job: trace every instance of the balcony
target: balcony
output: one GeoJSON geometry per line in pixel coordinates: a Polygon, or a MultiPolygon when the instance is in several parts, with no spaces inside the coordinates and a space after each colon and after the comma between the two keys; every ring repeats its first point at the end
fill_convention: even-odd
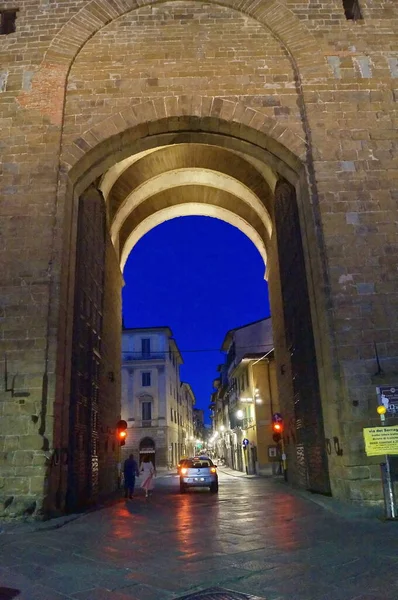
{"type": "Polygon", "coordinates": [[[165,360],[166,356],[166,352],[142,352],[124,351],[122,354],[122,361],[125,362],[140,361],[161,360],[165,360]]]}

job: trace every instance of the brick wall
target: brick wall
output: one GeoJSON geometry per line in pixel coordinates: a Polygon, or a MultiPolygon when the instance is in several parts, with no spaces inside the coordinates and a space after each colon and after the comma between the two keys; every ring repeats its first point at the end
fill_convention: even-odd
{"type": "Polygon", "coordinates": [[[327,433],[341,436],[344,454],[334,458],[334,492],[358,501],[378,499],[381,489],[371,462],[364,457],[360,428],[374,418],[375,380],[374,342],[376,341],[386,380],[395,382],[398,373],[396,264],[398,41],[398,8],[395,2],[360,0],[364,21],[347,21],[340,0],[322,4],[309,1],[224,2],[222,6],[188,2],[148,3],[140,8],[131,0],[120,2],[68,0],[56,5],[38,0],[22,0],[17,3],[3,2],[1,10],[18,7],[15,33],[0,37],[0,120],[2,248],[1,352],[8,357],[0,399],[1,496],[7,511],[21,512],[46,498],[53,446],[54,416],[63,406],[62,342],[68,335],[60,325],[69,308],[64,257],[74,253],[69,243],[70,201],[66,202],[67,169],[75,179],[82,174],[90,184],[114,158],[126,156],[123,132],[136,127],[128,142],[156,133],[159,119],[170,117],[168,131],[178,130],[185,114],[206,118],[206,129],[238,138],[247,133],[248,140],[275,152],[279,145],[306,163],[309,187],[307,212],[315,224],[308,260],[319,262],[320,286],[311,303],[318,318],[318,352],[322,352],[322,370],[327,433]],[[354,468],[366,465],[369,477],[358,480],[354,468]],[[315,256],[313,241],[321,242],[322,257],[315,256]]]}

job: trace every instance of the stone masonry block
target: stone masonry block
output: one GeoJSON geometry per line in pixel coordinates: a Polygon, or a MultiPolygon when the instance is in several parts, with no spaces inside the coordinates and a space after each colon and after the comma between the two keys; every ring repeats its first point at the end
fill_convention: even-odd
{"type": "Polygon", "coordinates": [[[345,472],[347,479],[354,480],[360,480],[369,479],[370,477],[370,471],[369,467],[361,466],[357,466],[353,467],[347,467],[345,471],[345,472]]]}
{"type": "Polygon", "coordinates": [[[4,487],[3,489],[4,493],[17,494],[25,494],[29,493],[29,480],[25,477],[12,477],[10,476],[5,478],[4,487]]]}
{"type": "Polygon", "coordinates": [[[34,495],[39,494],[43,494],[44,492],[44,484],[45,486],[44,480],[42,476],[37,476],[39,477],[31,477],[29,481],[29,490],[30,494],[34,495]]]}
{"type": "Polygon", "coordinates": [[[29,435],[21,435],[19,439],[20,448],[24,450],[42,450],[44,443],[43,437],[38,434],[31,434],[29,435]]]}
{"type": "Polygon", "coordinates": [[[33,464],[33,460],[34,454],[32,451],[18,451],[13,453],[13,459],[12,461],[15,466],[30,466],[33,464]]]}

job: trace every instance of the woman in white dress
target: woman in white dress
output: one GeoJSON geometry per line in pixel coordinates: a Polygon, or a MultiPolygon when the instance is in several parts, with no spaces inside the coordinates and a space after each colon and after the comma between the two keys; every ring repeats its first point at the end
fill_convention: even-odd
{"type": "Polygon", "coordinates": [[[155,468],[149,456],[145,455],[142,462],[140,466],[140,471],[143,475],[143,479],[141,484],[141,488],[145,490],[145,495],[147,498],[154,488],[154,479],[156,472],[155,468]]]}

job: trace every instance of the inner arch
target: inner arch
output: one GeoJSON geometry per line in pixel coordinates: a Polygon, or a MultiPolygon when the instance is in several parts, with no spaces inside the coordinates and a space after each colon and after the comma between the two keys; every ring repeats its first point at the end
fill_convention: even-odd
{"type": "Polygon", "coordinates": [[[224,191],[234,195],[238,199],[244,202],[253,209],[265,224],[268,236],[271,237],[272,233],[272,224],[270,216],[268,212],[257,196],[245,185],[236,179],[223,173],[203,168],[183,168],[164,173],[148,180],[133,191],[127,196],[116,214],[112,224],[111,231],[112,240],[114,243],[124,222],[132,211],[143,202],[152,196],[166,190],[171,190],[178,187],[191,185],[209,187],[224,191]]]}
{"type": "Polygon", "coordinates": [[[266,267],[267,254],[264,243],[261,237],[255,229],[246,221],[231,211],[218,206],[206,204],[188,202],[177,206],[171,206],[158,211],[154,213],[141,222],[131,233],[125,243],[121,254],[120,261],[121,269],[123,270],[130,253],[141,238],[152,229],[160,224],[177,217],[190,216],[205,216],[215,218],[223,221],[237,228],[249,238],[255,246],[260,254],[266,267]]]}

